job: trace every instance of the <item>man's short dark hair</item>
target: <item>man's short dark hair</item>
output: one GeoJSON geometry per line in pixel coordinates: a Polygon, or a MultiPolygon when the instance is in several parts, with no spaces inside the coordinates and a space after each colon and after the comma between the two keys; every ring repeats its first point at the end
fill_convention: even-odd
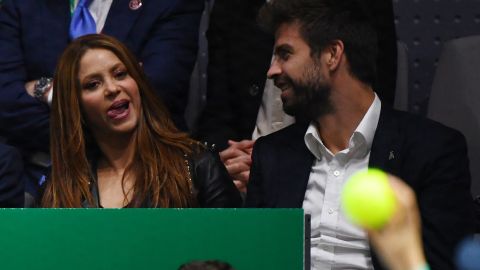
{"type": "Polygon", "coordinates": [[[282,24],[287,23],[299,23],[300,27],[300,33],[312,51],[312,55],[317,55],[335,40],[341,40],[344,44],[344,48],[350,69],[350,73],[361,81],[370,85],[374,85],[376,78],[377,36],[370,13],[366,8],[368,3],[360,3],[361,0],[273,0],[264,5],[260,11],[258,18],[259,22],[267,31],[275,33],[282,24]]]}

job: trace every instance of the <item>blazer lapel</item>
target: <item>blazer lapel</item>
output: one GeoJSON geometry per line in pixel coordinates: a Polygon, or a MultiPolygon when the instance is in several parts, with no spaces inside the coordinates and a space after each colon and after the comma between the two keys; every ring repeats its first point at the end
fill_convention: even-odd
{"type": "MultiPolygon", "coordinates": [[[[373,167],[381,169],[389,173],[399,176],[402,157],[402,146],[404,138],[401,131],[401,125],[398,117],[394,116],[397,112],[391,109],[382,107],[379,122],[375,134],[370,154],[369,167],[373,167]]],[[[372,259],[375,269],[380,268],[381,265],[375,251],[372,249],[372,259]]]]}
{"type": "Polygon", "coordinates": [[[304,135],[306,131],[306,126],[303,124],[294,124],[297,126],[292,132],[285,142],[286,143],[285,152],[281,154],[284,156],[280,160],[285,163],[277,166],[279,169],[277,177],[278,177],[278,198],[279,198],[277,207],[284,208],[301,208],[302,206],[314,157],[307,148],[304,142],[304,135]]]}
{"type": "Polygon", "coordinates": [[[400,131],[400,126],[398,120],[394,115],[394,111],[388,108],[382,107],[379,122],[374,137],[370,154],[369,167],[373,167],[378,168],[393,174],[398,175],[401,157],[401,145],[402,139],[400,131]]]}
{"type": "Polygon", "coordinates": [[[113,1],[108,14],[102,33],[107,34],[113,36],[122,41],[126,40],[127,36],[139,15],[145,7],[145,3],[143,3],[143,6],[136,10],[132,10],[129,8],[130,0],[116,0],[113,1]]]}
{"type": "Polygon", "coordinates": [[[46,3],[47,9],[51,13],[47,15],[55,15],[53,16],[47,17],[44,19],[54,21],[57,23],[61,21],[62,22],[62,26],[66,26],[67,32],[68,32],[70,21],[70,15],[69,2],[64,0],[47,0],[46,3]]]}

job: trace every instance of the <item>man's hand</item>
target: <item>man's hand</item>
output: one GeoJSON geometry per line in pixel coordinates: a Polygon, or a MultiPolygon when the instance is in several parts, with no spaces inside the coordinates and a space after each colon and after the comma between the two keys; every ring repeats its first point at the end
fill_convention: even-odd
{"type": "Polygon", "coordinates": [[[233,179],[236,186],[240,192],[246,192],[246,187],[248,182],[251,163],[251,154],[254,142],[256,141],[251,140],[243,140],[239,142],[228,140],[229,147],[220,153],[220,157],[226,168],[228,172],[233,179]]]}
{"type": "MultiPolygon", "coordinates": [[[[35,97],[34,92],[35,88],[35,84],[36,84],[38,80],[34,80],[30,81],[25,84],[25,88],[27,92],[30,96],[35,97]]],[[[41,99],[41,101],[47,103],[48,101],[48,97],[53,88],[53,82],[51,85],[45,92],[41,99]]]]}
{"type": "Polygon", "coordinates": [[[37,81],[38,80],[32,80],[34,81],[30,81],[25,84],[25,87],[27,92],[30,96],[34,97],[34,86],[37,81]]]}

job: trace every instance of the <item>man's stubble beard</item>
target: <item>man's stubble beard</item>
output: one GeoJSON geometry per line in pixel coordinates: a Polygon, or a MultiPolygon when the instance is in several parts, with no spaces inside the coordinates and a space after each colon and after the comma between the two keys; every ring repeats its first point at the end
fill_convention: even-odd
{"type": "Polygon", "coordinates": [[[311,121],[327,114],[334,112],[334,107],[330,99],[331,93],[331,87],[324,79],[320,71],[319,65],[313,64],[312,68],[308,68],[304,71],[303,80],[294,80],[289,77],[284,78],[291,86],[296,99],[295,104],[287,105],[283,101],[283,109],[287,115],[296,117],[296,121],[311,121]]]}

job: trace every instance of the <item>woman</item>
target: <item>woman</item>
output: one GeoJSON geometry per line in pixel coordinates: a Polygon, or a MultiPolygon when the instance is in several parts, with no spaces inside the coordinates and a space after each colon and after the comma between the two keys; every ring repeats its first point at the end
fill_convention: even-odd
{"type": "Polygon", "coordinates": [[[108,36],[95,34],[82,37],[74,41],[67,47],[58,63],[54,79],[54,92],[51,116],[51,143],[52,171],[45,188],[41,204],[44,207],[238,207],[242,202],[239,194],[218,157],[176,129],[169,117],[165,107],[161,104],[148,84],[140,65],[126,47],[118,41],[108,36]]]}

